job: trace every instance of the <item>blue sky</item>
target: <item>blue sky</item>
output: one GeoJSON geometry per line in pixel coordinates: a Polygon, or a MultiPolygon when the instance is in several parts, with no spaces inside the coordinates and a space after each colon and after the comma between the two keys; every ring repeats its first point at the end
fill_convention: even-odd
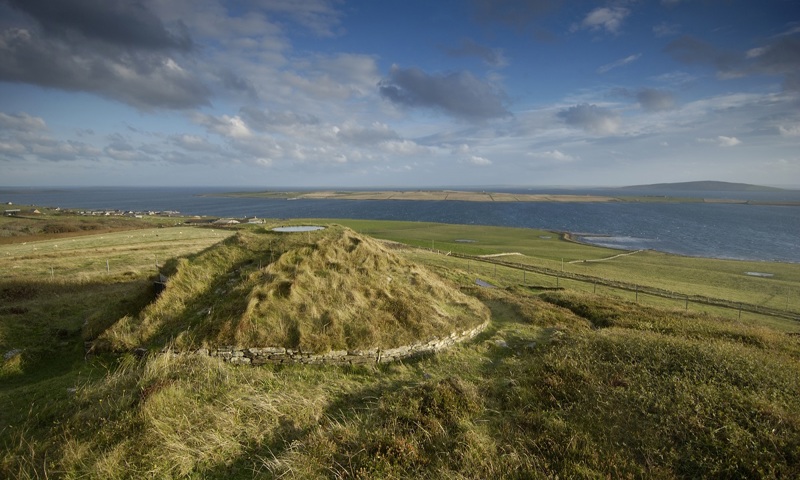
{"type": "Polygon", "coordinates": [[[620,185],[701,180],[716,180],[774,185],[800,185],[800,8],[795,0],[747,1],[683,0],[598,2],[545,0],[336,1],[318,0],[0,0],[0,186],[88,185],[171,185],[369,187],[620,185]]]}

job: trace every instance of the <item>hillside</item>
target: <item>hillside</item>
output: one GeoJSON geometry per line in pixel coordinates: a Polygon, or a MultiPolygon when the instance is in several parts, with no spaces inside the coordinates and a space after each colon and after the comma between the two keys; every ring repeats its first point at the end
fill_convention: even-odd
{"type": "Polygon", "coordinates": [[[180,227],[124,232],[8,244],[0,247],[0,381],[0,478],[183,478],[228,479],[277,478],[800,478],[800,308],[796,295],[800,281],[796,264],[725,261],[644,252],[609,258],[609,250],[565,241],[557,235],[536,230],[408,222],[340,220],[366,236],[335,224],[320,232],[279,234],[254,226],[219,229],[180,227]],[[363,344],[394,345],[459,325],[479,323],[490,314],[489,326],[474,338],[433,354],[391,363],[237,365],[206,355],[168,355],[154,351],[165,345],[190,348],[222,342],[280,342],[282,323],[294,334],[283,344],[318,350],[363,344]],[[141,345],[152,348],[147,355],[110,352],[84,357],[84,342],[111,325],[103,336],[107,348],[122,350],[141,345]],[[175,258],[161,268],[169,277],[167,290],[154,302],[151,287],[154,255],[175,258]],[[338,311],[376,328],[358,333],[338,311]],[[736,301],[732,308],[711,305],[707,296],[736,301]],[[399,248],[376,237],[427,248],[399,248]],[[747,276],[754,270],[773,272],[773,278],[747,276]],[[475,278],[489,281],[495,288],[476,288],[475,278]],[[665,289],[681,294],[675,298],[656,295],[665,289]]]}
{"type": "Polygon", "coordinates": [[[761,191],[768,192],[770,191],[775,192],[784,191],[784,189],[772,187],[741,183],[736,183],[717,181],[693,181],[691,182],[663,183],[631,186],[623,187],[624,189],[647,190],[664,190],[687,191],[704,191],[727,192],[756,192],[761,191]]]}
{"type": "Polygon", "coordinates": [[[141,346],[159,348],[170,345],[180,349],[210,348],[228,345],[250,347],[280,347],[318,353],[334,350],[396,347],[474,327],[488,320],[488,312],[481,303],[463,294],[421,266],[407,261],[374,240],[339,226],[330,226],[323,230],[305,233],[279,233],[263,229],[257,232],[245,231],[200,254],[179,260],[171,266],[166,290],[137,316],[126,316],[103,333],[96,344],[100,349],[128,350],[141,346]]]}

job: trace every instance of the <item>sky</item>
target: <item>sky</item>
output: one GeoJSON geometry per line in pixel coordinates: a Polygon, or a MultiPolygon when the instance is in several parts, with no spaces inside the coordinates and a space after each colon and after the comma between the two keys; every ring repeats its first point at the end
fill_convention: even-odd
{"type": "Polygon", "coordinates": [[[0,186],[248,186],[265,187],[612,186],[707,180],[786,186],[800,186],[800,5],[794,0],[622,0],[609,2],[542,0],[0,0],[0,186]]]}

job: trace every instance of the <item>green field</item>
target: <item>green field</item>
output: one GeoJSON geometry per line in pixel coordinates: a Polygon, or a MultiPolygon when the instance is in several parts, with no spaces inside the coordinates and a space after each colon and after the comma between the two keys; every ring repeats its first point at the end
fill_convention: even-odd
{"type": "MultiPolygon", "coordinates": [[[[800,476],[800,303],[800,268],[792,264],[711,260],[645,252],[632,254],[565,241],[556,233],[535,230],[400,222],[336,220],[363,234],[394,242],[392,250],[407,261],[425,265],[449,283],[482,301],[493,314],[489,328],[472,341],[440,353],[398,363],[362,366],[237,366],[200,356],[108,354],[85,358],[83,346],[124,316],[133,317],[153,301],[152,282],[157,264],[174,264],[174,257],[195,255],[233,234],[234,230],[176,226],[119,231],[54,238],[45,232],[0,245],[0,434],[0,477],[5,478],[748,478],[795,478],[800,476]],[[746,275],[748,271],[773,273],[771,279],[746,275]],[[651,294],[650,290],[675,292],[675,298],[651,294]],[[727,302],[727,306],[704,304],[702,298],[727,302]],[[500,288],[477,288],[479,278],[500,288]]],[[[305,220],[292,223],[327,224],[330,220],[305,220]]]]}
{"type": "MultiPolygon", "coordinates": [[[[389,222],[346,220],[336,221],[361,232],[377,237],[425,248],[445,254],[451,252],[478,256],[506,253],[522,253],[498,258],[508,263],[549,269],[553,274],[550,279],[542,279],[542,285],[555,286],[555,278],[560,271],[604,280],[660,289],[679,296],[703,296],[727,301],[735,305],[742,303],[766,307],[796,315],[800,314],[800,268],[795,264],[720,260],[679,256],[652,251],[644,251],[625,256],[618,256],[622,251],[564,241],[558,234],[540,230],[499,227],[484,227],[406,222],[389,222]],[[747,275],[746,272],[768,272],[775,276],[767,278],[747,275]],[[595,261],[610,257],[617,257],[606,261],[595,261]]],[[[510,273],[509,283],[522,282],[522,272],[510,273]]],[[[440,262],[463,268],[463,262],[443,258],[440,262]]],[[[480,266],[473,260],[472,266],[493,272],[493,266],[480,266]]],[[[589,289],[592,282],[588,282],[582,289],[589,289]]]]}

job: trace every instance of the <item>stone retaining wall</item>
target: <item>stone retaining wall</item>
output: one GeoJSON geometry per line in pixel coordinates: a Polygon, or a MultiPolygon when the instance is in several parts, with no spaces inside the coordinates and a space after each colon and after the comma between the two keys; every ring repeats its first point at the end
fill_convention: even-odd
{"type": "Polygon", "coordinates": [[[289,363],[349,365],[392,362],[422,354],[440,351],[463,341],[471,339],[484,330],[489,325],[488,321],[472,329],[459,332],[455,332],[444,338],[435,338],[427,341],[389,349],[349,350],[338,350],[320,354],[308,353],[297,350],[278,347],[219,347],[215,349],[200,349],[191,353],[198,355],[206,355],[219,358],[226,362],[234,364],[243,364],[256,365],[289,363]]]}

